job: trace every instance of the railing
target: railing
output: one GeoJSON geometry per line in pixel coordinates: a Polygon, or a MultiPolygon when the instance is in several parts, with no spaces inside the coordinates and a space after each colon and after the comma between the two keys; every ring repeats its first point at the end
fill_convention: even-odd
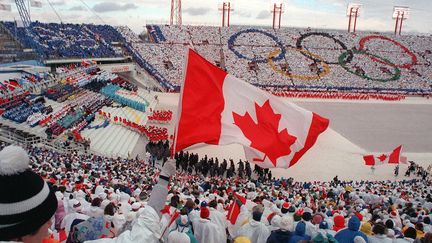
{"type": "Polygon", "coordinates": [[[25,146],[34,145],[49,148],[58,152],[68,154],[75,152],[83,154],[87,152],[83,144],[78,143],[71,141],[70,142],[64,139],[60,138],[54,139],[50,139],[44,138],[38,135],[29,133],[28,131],[21,130],[15,127],[0,122],[0,140],[8,143],[21,145],[25,146]],[[66,141],[69,142],[69,146],[65,146],[66,141]]]}

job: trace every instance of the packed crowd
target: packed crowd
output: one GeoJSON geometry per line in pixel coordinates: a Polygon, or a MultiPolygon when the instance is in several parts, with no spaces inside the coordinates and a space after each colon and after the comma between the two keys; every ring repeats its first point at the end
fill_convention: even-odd
{"type": "Polygon", "coordinates": [[[112,42],[123,42],[124,38],[114,27],[107,25],[77,24],[53,23],[48,23],[32,22],[30,26],[32,31],[27,32],[24,27],[16,27],[17,24],[13,22],[3,22],[4,26],[15,36],[16,36],[23,46],[34,49],[44,58],[67,58],[108,57],[122,56],[122,53],[111,45],[112,42]]]}
{"type": "Polygon", "coordinates": [[[69,104],[66,105],[56,112],[47,116],[38,123],[41,125],[47,125],[46,133],[50,138],[52,135],[57,136],[64,132],[65,130],[70,129],[75,134],[80,131],[86,126],[94,119],[96,111],[97,111],[104,106],[113,102],[106,98],[102,95],[88,90],[80,90],[71,100],[69,104]]]}
{"type": "MultiPolygon", "coordinates": [[[[2,117],[20,124],[25,122],[31,127],[40,126],[44,128],[37,130],[46,132],[47,139],[57,138],[64,133],[71,140],[88,145],[90,141],[82,137],[80,133],[84,128],[88,127],[94,119],[96,114],[103,107],[108,106],[113,106],[113,100],[124,104],[121,106],[129,105],[133,108],[145,110],[149,103],[146,98],[142,96],[143,92],[138,92],[138,87],[120,76],[109,72],[100,70],[93,61],[84,61],[79,64],[71,64],[62,66],[57,68],[55,73],[47,76],[47,81],[41,81],[41,95],[33,95],[29,90],[24,93],[15,95],[13,97],[2,99],[2,103],[0,103],[0,114],[2,117]],[[114,87],[115,91],[109,92],[108,87],[114,87]],[[48,81],[50,85],[45,85],[48,81]]],[[[168,139],[167,129],[152,127],[139,126],[126,119],[120,119],[116,118],[116,122],[120,124],[139,131],[153,141],[157,141],[161,139],[168,139]]],[[[92,126],[91,128],[99,128],[108,126],[109,120],[99,125],[92,126]]],[[[35,75],[30,79],[37,79],[35,75]]],[[[39,79],[44,80],[42,75],[39,79]]]]}
{"type": "Polygon", "coordinates": [[[155,43],[139,43],[130,45],[137,55],[143,59],[151,73],[156,73],[176,87],[181,83],[181,74],[186,48],[192,47],[211,62],[224,68],[230,73],[255,85],[300,88],[308,90],[312,88],[345,90],[355,92],[360,88],[374,93],[377,89],[392,93],[417,94],[430,93],[430,67],[431,63],[429,47],[432,41],[429,36],[408,36],[392,37],[367,33],[353,34],[330,31],[313,32],[302,29],[283,29],[276,31],[264,28],[256,28],[234,27],[228,29],[211,27],[195,26],[159,26],[153,25],[146,28],[153,37],[155,43]]]}
{"type": "Polygon", "coordinates": [[[0,101],[1,103],[3,99],[8,97],[12,95],[17,95],[21,93],[25,92],[45,83],[45,78],[48,78],[48,73],[41,73],[37,75],[26,74],[22,74],[19,78],[12,78],[8,80],[5,80],[1,81],[0,79],[0,101]]]}
{"type": "Polygon", "coordinates": [[[173,112],[170,110],[154,110],[150,116],[148,116],[149,123],[150,122],[167,123],[171,121],[172,119],[173,112]]]}
{"type": "Polygon", "coordinates": [[[330,99],[354,100],[369,100],[376,99],[374,100],[395,101],[399,101],[405,99],[405,95],[390,94],[362,93],[355,93],[333,92],[310,92],[288,91],[271,91],[271,93],[277,96],[283,97],[296,98],[307,98],[330,99]]]}
{"type": "MultiPolygon", "coordinates": [[[[153,166],[145,159],[111,159],[93,155],[63,154],[35,147],[28,147],[26,152],[16,147],[6,147],[0,154],[0,180],[11,187],[1,187],[2,195],[11,195],[0,200],[18,203],[39,190],[47,195],[47,199],[39,202],[38,211],[24,212],[27,220],[21,221],[15,211],[7,212],[9,217],[0,219],[0,240],[12,240],[25,242],[50,235],[52,242],[64,241],[71,242],[134,242],[138,241],[157,242],[251,242],[430,242],[432,232],[430,214],[432,206],[430,180],[376,181],[341,181],[336,177],[331,182],[297,182],[292,179],[230,177],[195,175],[175,169],[174,160],[167,160],[162,167],[159,161],[153,166]],[[19,199],[8,193],[17,189],[24,191],[19,199]],[[50,185],[50,192],[42,191],[44,182],[50,185]],[[20,181],[32,182],[38,185],[30,189],[27,184],[20,181]],[[39,174],[46,182],[41,181],[34,173],[39,174]],[[28,166],[25,160],[30,160],[30,171],[28,166]]],[[[177,154],[177,164],[182,164],[181,160],[196,160],[195,155],[177,154]]]]}
{"type": "Polygon", "coordinates": [[[115,47],[115,43],[122,43],[138,64],[153,76],[169,90],[178,90],[187,48],[192,47],[211,62],[225,69],[230,73],[255,85],[264,86],[319,88],[333,88],[341,90],[355,91],[359,88],[372,91],[378,89],[390,92],[400,92],[412,94],[422,94],[431,92],[430,70],[431,60],[431,38],[426,36],[406,35],[398,37],[365,33],[350,34],[333,31],[315,31],[293,28],[276,30],[265,28],[249,28],[241,27],[223,28],[199,26],[179,26],[147,25],[148,36],[153,43],[145,43],[131,30],[125,26],[115,28],[107,25],[75,24],[63,24],[32,22],[32,32],[26,33],[23,28],[15,28],[16,23],[4,22],[5,27],[21,41],[24,46],[33,48],[46,57],[112,57],[122,55],[122,51],[115,47]]]}

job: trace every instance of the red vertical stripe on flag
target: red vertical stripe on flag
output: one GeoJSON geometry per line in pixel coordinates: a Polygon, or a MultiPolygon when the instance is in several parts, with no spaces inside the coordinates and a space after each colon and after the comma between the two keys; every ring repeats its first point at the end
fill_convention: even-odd
{"type": "Polygon", "coordinates": [[[326,130],[329,125],[329,120],[318,115],[314,113],[311,114],[313,114],[307,138],[303,148],[297,152],[295,154],[290,163],[289,167],[290,167],[296,163],[315,143],[319,135],[326,130]]]}
{"type": "Polygon", "coordinates": [[[236,193],[234,193],[234,201],[232,202],[228,211],[227,219],[232,223],[230,224],[235,224],[239,214],[240,214],[241,205],[247,204],[246,203],[246,198],[245,198],[241,196],[236,193]]]}
{"type": "Polygon", "coordinates": [[[372,155],[365,155],[364,157],[363,155],[364,162],[365,160],[365,165],[371,166],[375,165],[375,157],[372,155]]]}
{"type": "Polygon", "coordinates": [[[399,147],[395,148],[391,154],[390,154],[388,163],[398,164],[400,160],[400,157],[402,146],[401,144],[399,147]]]}
{"type": "Polygon", "coordinates": [[[176,148],[175,151],[179,151],[192,145],[197,143],[218,144],[221,131],[221,116],[225,104],[223,94],[223,83],[227,73],[212,64],[193,51],[189,49],[188,59],[184,83],[182,89],[181,100],[179,109],[181,112],[177,132],[176,148]]]}

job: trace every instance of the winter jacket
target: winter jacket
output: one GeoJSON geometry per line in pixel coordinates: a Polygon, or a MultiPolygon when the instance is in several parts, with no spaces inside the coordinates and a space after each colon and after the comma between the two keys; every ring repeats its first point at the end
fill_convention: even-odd
{"type": "Polygon", "coordinates": [[[306,224],[302,221],[300,221],[297,225],[295,231],[295,233],[290,240],[289,243],[296,243],[301,240],[310,240],[311,238],[311,237],[306,235],[306,224]]]}
{"type": "Polygon", "coordinates": [[[293,233],[289,231],[284,231],[279,229],[279,230],[272,231],[270,235],[267,240],[267,243],[285,243],[289,242],[289,241],[293,235],[293,233]]]}
{"type": "Polygon", "coordinates": [[[369,243],[392,243],[393,241],[393,240],[389,238],[385,235],[374,235],[372,236],[368,236],[368,239],[369,243]]]}
{"type": "Polygon", "coordinates": [[[159,239],[161,235],[161,227],[159,223],[160,219],[156,211],[150,206],[146,206],[140,214],[137,219],[135,223],[132,227],[132,230],[128,230],[124,232],[117,237],[112,239],[101,239],[93,241],[87,241],[85,242],[98,243],[131,243],[138,242],[155,243],[159,243],[159,239]]]}
{"type": "Polygon", "coordinates": [[[220,212],[213,208],[210,208],[210,215],[209,217],[211,221],[220,227],[222,235],[222,241],[225,242],[226,242],[227,235],[226,234],[227,222],[226,215],[220,212]]]}
{"type": "Polygon", "coordinates": [[[251,221],[247,224],[243,225],[238,231],[235,237],[240,236],[245,236],[250,239],[251,243],[262,243],[266,242],[266,241],[270,235],[270,231],[269,230],[265,225],[264,223],[255,221],[256,220],[249,220],[251,221]]]}
{"type": "Polygon", "coordinates": [[[396,239],[395,238],[394,243],[411,243],[415,241],[414,239],[406,238],[402,238],[398,239],[396,239]]]}
{"type": "Polygon", "coordinates": [[[162,229],[160,222],[161,210],[164,206],[168,193],[167,187],[168,185],[168,181],[160,179],[158,183],[153,187],[150,198],[146,207],[141,210],[135,222],[132,227],[132,230],[127,230],[121,234],[117,237],[112,239],[101,239],[93,241],[87,241],[85,242],[98,243],[133,243],[137,242],[154,243],[159,243],[159,240],[164,229],[162,229]]]}
{"type": "MultiPolygon", "coordinates": [[[[223,240],[222,232],[219,226],[215,223],[210,220],[201,218],[200,219],[191,221],[193,222],[193,228],[194,234],[198,242],[209,243],[216,243],[223,242],[224,238],[223,240]]],[[[226,237],[225,240],[226,242],[226,237]]]]}
{"type": "Polygon", "coordinates": [[[369,241],[368,240],[367,236],[363,233],[359,231],[360,225],[360,221],[357,216],[352,216],[349,221],[348,224],[348,228],[341,230],[335,235],[335,239],[340,243],[353,243],[356,236],[360,236],[367,242],[369,241]]]}
{"type": "Polygon", "coordinates": [[[314,243],[338,243],[338,241],[330,234],[329,233],[323,234],[323,232],[319,232],[312,240],[314,243]]]}

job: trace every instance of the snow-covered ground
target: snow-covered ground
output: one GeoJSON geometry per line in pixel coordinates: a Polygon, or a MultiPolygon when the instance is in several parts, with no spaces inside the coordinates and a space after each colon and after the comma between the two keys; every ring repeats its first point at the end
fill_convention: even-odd
{"type": "MultiPolygon", "coordinates": [[[[409,98],[399,102],[390,102],[373,100],[369,101],[323,100],[312,99],[290,100],[301,106],[316,112],[330,119],[330,128],[319,137],[317,143],[302,157],[298,163],[288,169],[273,169],[273,175],[279,177],[293,177],[297,180],[304,181],[327,181],[338,175],[339,179],[354,180],[397,180],[405,179],[404,175],[407,165],[401,165],[399,176],[395,178],[393,174],[394,165],[376,166],[373,172],[369,166],[365,166],[362,157],[367,154],[377,154],[390,151],[400,144],[405,146],[403,153],[408,159],[416,162],[426,167],[432,163],[432,122],[432,100],[420,98],[409,98]]],[[[199,144],[187,149],[191,152],[221,159],[245,159],[242,146],[236,144],[224,146],[199,144]]],[[[169,108],[175,111],[178,103],[178,94],[159,94],[159,106],[169,108]]],[[[171,128],[173,132],[175,122],[171,128]]]]}

